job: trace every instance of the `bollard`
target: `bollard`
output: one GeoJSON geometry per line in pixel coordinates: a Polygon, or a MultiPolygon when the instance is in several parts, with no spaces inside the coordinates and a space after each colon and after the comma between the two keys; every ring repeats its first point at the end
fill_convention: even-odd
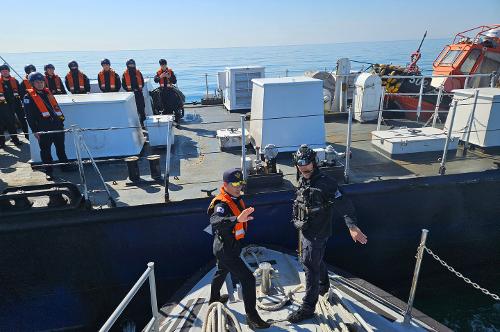
{"type": "Polygon", "coordinates": [[[271,285],[271,271],[272,267],[270,263],[268,262],[263,262],[259,264],[259,268],[261,271],[261,285],[260,283],[261,291],[262,293],[268,295],[270,291],[271,285]]]}
{"type": "Polygon", "coordinates": [[[147,159],[149,163],[151,178],[156,180],[161,179],[160,157],[159,155],[158,155],[151,155],[147,157],[147,159]]]}
{"type": "Polygon", "coordinates": [[[138,159],[140,159],[136,156],[133,156],[125,158],[125,160],[127,164],[129,180],[133,182],[139,181],[140,179],[140,174],[138,164],[138,159]]]}

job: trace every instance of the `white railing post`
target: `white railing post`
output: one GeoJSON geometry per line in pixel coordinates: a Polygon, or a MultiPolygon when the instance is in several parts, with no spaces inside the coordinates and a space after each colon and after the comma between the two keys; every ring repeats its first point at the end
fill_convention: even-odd
{"type": "Polygon", "coordinates": [[[448,129],[447,137],[445,143],[443,154],[440,167],[439,170],[439,174],[441,175],[445,175],[446,169],[445,165],[446,163],[448,148],[451,137],[456,111],[457,105],[457,100],[453,100],[452,107],[451,119],[449,128],[448,129]]]}
{"type": "Polygon", "coordinates": [[[385,94],[385,87],[383,87],[383,88],[380,100],[378,116],[377,127],[376,131],[380,131],[382,119],[383,117],[382,115],[384,106],[385,94]]]}
{"type": "Polygon", "coordinates": [[[76,155],[79,171],[81,185],[83,186],[84,196],[87,205],[90,203],[89,198],[88,191],[85,174],[82,158],[81,148],[80,141],[80,128],[76,125],[72,125],[71,127],[71,131],[73,135],[74,142],[76,155]]]}
{"type": "Polygon", "coordinates": [[[479,91],[478,89],[475,89],[474,96],[474,101],[473,106],[470,117],[465,141],[464,140],[463,156],[466,156],[470,143],[469,142],[470,136],[474,122],[475,113],[477,102],[479,91]]]}
{"type": "Polygon", "coordinates": [[[241,141],[242,141],[241,145],[242,157],[241,167],[243,175],[243,180],[246,181],[248,176],[246,166],[246,143],[245,122],[245,115],[241,115],[240,119],[241,125],[241,130],[242,136],[241,141]]]}
{"type": "Polygon", "coordinates": [[[159,332],[159,315],[157,303],[156,290],[155,276],[154,269],[154,262],[150,262],[146,265],[151,269],[149,275],[149,279],[151,306],[152,313],[154,321],[152,331],[155,332],[159,332]]]}
{"type": "Polygon", "coordinates": [[[435,107],[435,111],[433,115],[432,126],[434,128],[435,128],[437,120],[439,117],[439,109],[442,98],[443,88],[444,90],[444,86],[442,83],[439,88],[437,99],[437,102],[435,107]]]}
{"type": "Polygon", "coordinates": [[[495,71],[491,73],[490,86],[490,87],[494,88],[496,84],[497,73],[495,71]]]}
{"type": "Polygon", "coordinates": [[[422,107],[423,89],[424,88],[425,76],[422,76],[421,81],[419,93],[419,97],[417,109],[417,113],[416,117],[418,123],[419,119],[422,107]]]}
{"type": "Polygon", "coordinates": [[[345,158],[344,179],[345,183],[349,183],[350,167],[350,157],[351,143],[352,123],[352,107],[349,107],[348,112],[348,119],[347,138],[346,147],[345,158]]]}

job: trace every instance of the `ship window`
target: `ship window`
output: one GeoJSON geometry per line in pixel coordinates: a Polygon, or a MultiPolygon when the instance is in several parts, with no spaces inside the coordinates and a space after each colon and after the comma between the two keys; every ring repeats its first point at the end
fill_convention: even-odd
{"type": "Polygon", "coordinates": [[[469,54],[463,63],[461,67],[461,72],[465,74],[469,74],[481,53],[482,52],[478,49],[473,49],[469,54]]]}
{"type": "Polygon", "coordinates": [[[443,58],[440,63],[440,65],[452,65],[458,57],[461,52],[461,50],[449,50],[445,56],[443,58]]]}

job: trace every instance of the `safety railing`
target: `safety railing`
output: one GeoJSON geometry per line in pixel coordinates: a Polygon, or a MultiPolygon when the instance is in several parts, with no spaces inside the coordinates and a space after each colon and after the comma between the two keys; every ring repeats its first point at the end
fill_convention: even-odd
{"type": "Polygon", "coordinates": [[[151,331],[155,332],[159,332],[159,321],[160,317],[157,304],[156,287],[154,271],[154,262],[149,262],[145,271],[117,307],[108,319],[99,330],[99,332],[108,332],[116,321],[139,290],[146,281],[149,280],[152,317],[143,330],[143,331],[147,332],[151,331]]]}

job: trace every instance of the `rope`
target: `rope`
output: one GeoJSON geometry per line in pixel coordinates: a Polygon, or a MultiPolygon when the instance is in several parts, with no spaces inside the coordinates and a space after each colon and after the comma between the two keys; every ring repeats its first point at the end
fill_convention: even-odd
{"type": "Polygon", "coordinates": [[[202,332],[224,332],[230,330],[227,328],[231,326],[238,332],[242,332],[241,326],[240,324],[232,312],[220,302],[214,302],[208,307],[207,311],[202,328],[202,332]]]}

